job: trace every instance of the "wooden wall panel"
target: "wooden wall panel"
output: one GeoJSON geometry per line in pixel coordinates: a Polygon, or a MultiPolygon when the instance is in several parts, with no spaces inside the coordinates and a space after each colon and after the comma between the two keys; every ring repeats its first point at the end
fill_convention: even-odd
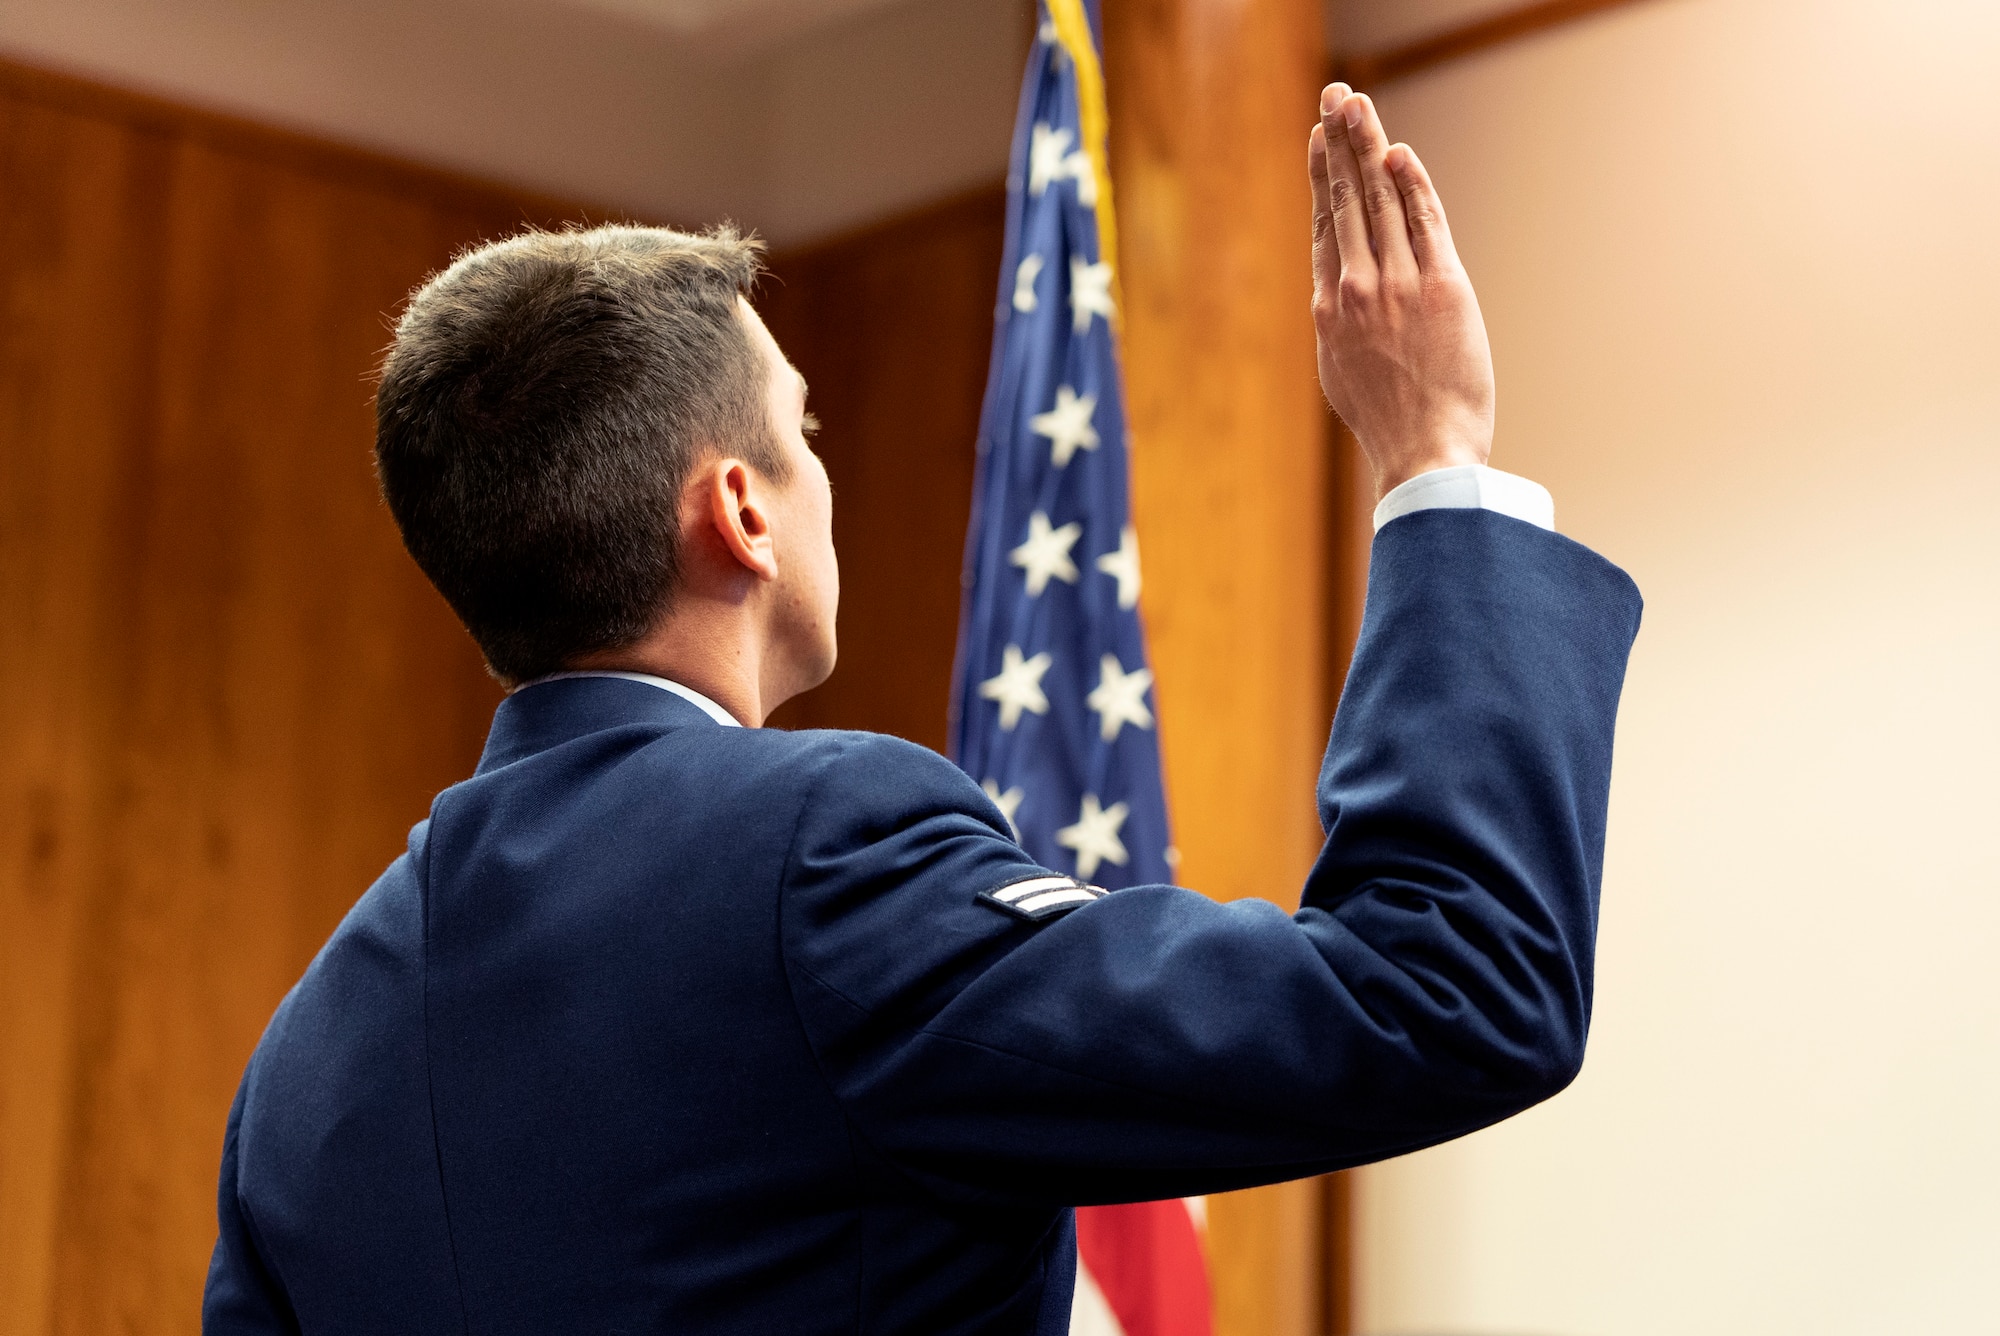
{"type": "MultiPolygon", "coordinates": [[[[222,1117],[242,1064],[272,1006],[439,788],[469,771],[496,694],[456,624],[404,556],[368,477],[369,370],[402,294],[464,242],[575,210],[0,66],[0,1333],[194,1330],[222,1117]]],[[[1191,883],[1220,894],[1292,894],[1317,844],[1309,791],[1331,692],[1321,653],[1333,591],[1323,586],[1325,479],[1305,301],[1303,190],[1293,191],[1310,106],[1268,87],[1254,106],[1202,111],[1311,4],[1255,0],[1240,31],[1191,0],[1137,0],[1115,9],[1108,54],[1124,218],[1137,495],[1172,794],[1191,883]],[[1283,170],[1256,154],[1222,177],[1238,136],[1280,135],[1283,170]],[[1227,39],[1191,72],[1191,47],[1227,39]]],[[[1003,236],[998,185],[831,243],[778,257],[758,306],[813,388],[843,564],[840,669],[773,722],[876,729],[942,748],[976,434],[1003,236]]],[[[1217,1201],[1213,1212],[1223,1333],[1303,1331],[1313,1324],[1318,1196],[1302,1187],[1217,1201]]]]}
{"type": "Polygon", "coordinates": [[[402,295],[464,243],[575,211],[21,70],[0,67],[0,1333],[193,1332],[213,1226],[213,1193],[222,1122],[242,1065],[275,1003],[442,787],[470,771],[497,695],[466,636],[405,555],[372,483],[369,373],[402,295]]]}
{"type": "MultiPolygon", "coordinates": [[[[1151,636],[1169,794],[1186,883],[1224,899],[1261,895],[1291,906],[1321,842],[1312,790],[1328,727],[1327,416],[1316,381],[1309,303],[1310,204],[1303,163],[1324,65],[1323,18],[1318,0],[1124,0],[1105,6],[1106,77],[1111,103],[1111,161],[1119,202],[1136,521],[1147,558],[1144,606],[1151,636]]],[[[1325,1192],[1301,1183],[1211,1199],[1211,1244],[1219,1336],[1302,1336],[1323,1326],[1325,1192]]]]}
{"type": "Polygon", "coordinates": [[[998,184],[810,250],[775,257],[759,305],[778,340],[809,382],[811,406],[824,425],[815,445],[830,471],[842,581],[839,664],[828,683],[781,710],[772,722],[780,726],[861,728],[896,734],[943,751],[959,605],[962,548],[971,499],[978,419],[987,371],[1004,229],[1005,192],[998,184]]]}

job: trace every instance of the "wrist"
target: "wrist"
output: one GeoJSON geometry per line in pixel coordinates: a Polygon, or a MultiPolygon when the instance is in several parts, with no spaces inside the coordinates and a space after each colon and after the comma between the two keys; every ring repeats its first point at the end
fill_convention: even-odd
{"type": "Polygon", "coordinates": [[[1397,487],[1423,474],[1443,469],[1485,465],[1491,450],[1478,450],[1468,445],[1400,458],[1393,462],[1380,465],[1374,468],[1375,498],[1378,503],[1397,487]]]}

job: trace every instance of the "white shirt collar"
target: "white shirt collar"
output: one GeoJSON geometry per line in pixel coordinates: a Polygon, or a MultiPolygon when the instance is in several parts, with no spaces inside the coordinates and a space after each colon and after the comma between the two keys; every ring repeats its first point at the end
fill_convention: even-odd
{"type": "Polygon", "coordinates": [[[634,672],[605,670],[585,670],[553,673],[523,684],[515,690],[521,690],[550,681],[586,678],[615,678],[643,683],[672,693],[690,702],[720,724],[732,727],[742,727],[741,723],[718,704],[704,695],[677,682],[658,676],[634,672]]]}

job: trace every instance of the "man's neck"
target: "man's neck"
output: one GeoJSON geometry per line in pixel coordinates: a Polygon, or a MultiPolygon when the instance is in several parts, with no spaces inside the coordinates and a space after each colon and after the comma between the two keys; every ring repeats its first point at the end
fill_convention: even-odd
{"type": "Polygon", "coordinates": [[[738,607],[718,608],[691,602],[682,604],[648,635],[631,645],[580,656],[567,665],[570,670],[634,672],[667,679],[706,696],[747,727],[761,727],[766,716],[761,673],[764,667],[761,639],[738,607]]]}

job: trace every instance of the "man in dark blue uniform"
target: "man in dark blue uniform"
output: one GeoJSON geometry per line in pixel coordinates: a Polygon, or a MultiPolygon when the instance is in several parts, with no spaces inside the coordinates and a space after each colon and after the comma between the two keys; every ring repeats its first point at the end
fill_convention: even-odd
{"type": "Polygon", "coordinates": [[[1295,914],[1158,885],[1107,894],[1029,861],[982,790],[937,755],[888,737],[760,729],[770,709],[831,671],[836,580],[826,475],[804,442],[803,386],[744,302],[756,252],[733,238],[629,229],[521,237],[464,257],[411,301],[380,387],[378,455],[385,492],[410,548],[510,685],[475,777],[445,792],[281,1006],[247,1070],[227,1127],[206,1330],[247,1332],[1065,1332],[1075,1270],[1071,1205],[1218,1191],[1311,1174],[1422,1147],[1506,1117],[1564,1087],[1584,1052],[1614,715],[1640,600],[1621,572],[1546,528],[1546,493],[1488,470],[1493,386],[1481,319],[1421,164],[1385,139],[1368,101],[1333,87],[1311,141],[1321,383],[1368,453],[1382,497],[1364,629],[1318,785],[1327,840],[1295,914]]]}

